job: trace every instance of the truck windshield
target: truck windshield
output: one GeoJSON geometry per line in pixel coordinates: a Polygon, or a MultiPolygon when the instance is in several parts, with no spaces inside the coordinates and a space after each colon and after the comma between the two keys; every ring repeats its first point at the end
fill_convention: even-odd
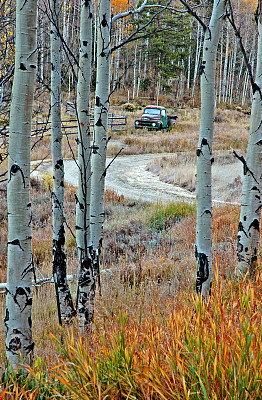
{"type": "Polygon", "coordinates": [[[160,115],[160,109],[148,108],[146,108],[144,112],[146,114],[160,115]]]}

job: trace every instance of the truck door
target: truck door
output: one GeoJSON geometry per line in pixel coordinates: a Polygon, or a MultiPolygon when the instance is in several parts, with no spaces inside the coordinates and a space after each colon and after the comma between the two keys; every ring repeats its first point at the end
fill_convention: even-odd
{"type": "Polygon", "coordinates": [[[162,109],[161,112],[162,121],[163,125],[163,128],[166,128],[167,126],[167,116],[166,109],[162,109]]]}

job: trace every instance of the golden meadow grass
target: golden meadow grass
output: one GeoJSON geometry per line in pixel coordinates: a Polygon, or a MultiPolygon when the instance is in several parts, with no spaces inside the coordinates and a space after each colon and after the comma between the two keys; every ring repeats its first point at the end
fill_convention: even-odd
{"type": "MultiPolygon", "coordinates": [[[[36,343],[34,365],[28,376],[18,381],[16,376],[7,375],[4,382],[9,394],[2,392],[1,397],[7,399],[39,399],[60,397],[73,399],[259,399],[261,390],[261,274],[252,282],[237,282],[233,276],[236,265],[236,242],[239,208],[230,205],[213,209],[213,255],[216,273],[212,296],[209,302],[204,304],[193,295],[196,269],[194,254],[195,226],[194,209],[185,211],[184,204],[167,206],[161,204],[154,206],[127,199],[110,191],[106,191],[106,215],[104,245],[102,257],[101,293],[96,300],[95,322],[92,334],[80,339],[76,326],[62,332],[58,326],[55,296],[53,285],[47,285],[34,290],[33,317],[34,339],[36,343]],[[172,213],[178,213],[182,218],[171,218],[172,213]]],[[[51,276],[52,266],[52,242],[50,193],[44,184],[32,181],[33,225],[33,251],[35,264],[44,276],[51,276]]],[[[199,119],[199,110],[182,110],[180,114],[186,117],[169,133],[137,133],[113,136],[118,140],[128,142],[135,152],[149,152],[160,144],[160,150],[169,146],[178,136],[185,152],[190,141],[194,140],[193,151],[197,145],[198,127],[193,123],[199,119]]],[[[245,149],[247,130],[245,126],[236,132],[247,120],[246,115],[222,110],[220,120],[217,124],[217,148],[226,148],[232,140],[242,140],[241,148],[245,149]]],[[[5,193],[1,191],[1,282],[5,281],[6,267],[6,243],[7,239],[5,193]]],[[[67,186],[65,208],[67,222],[74,231],[75,187],[67,186]]],[[[69,273],[75,272],[78,266],[74,240],[67,229],[66,237],[69,273]]],[[[0,333],[0,348],[2,372],[5,366],[4,327],[2,323],[0,333]]],[[[0,307],[2,322],[4,318],[5,297],[1,294],[0,307]]],[[[74,298],[76,295],[76,283],[70,284],[74,298]]]]}

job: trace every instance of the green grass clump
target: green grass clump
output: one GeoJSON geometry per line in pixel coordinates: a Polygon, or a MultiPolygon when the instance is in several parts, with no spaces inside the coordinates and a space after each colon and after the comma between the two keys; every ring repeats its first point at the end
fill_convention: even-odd
{"type": "Polygon", "coordinates": [[[21,369],[16,371],[7,369],[6,370],[2,377],[2,383],[4,396],[0,398],[12,400],[39,400],[58,399],[65,398],[66,392],[66,388],[54,375],[47,367],[44,361],[38,356],[32,368],[21,363],[21,369]]]}
{"type": "Polygon", "coordinates": [[[170,227],[175,223],[179,221],[184,217],[192,215],[195,211],[195,205],[188,203],[179,201],[181,202],[174,202],[166,204],[158,203],[155,208],[155,209],[149,219],[149,227],[159,232],[166,229],[170,227]]]}

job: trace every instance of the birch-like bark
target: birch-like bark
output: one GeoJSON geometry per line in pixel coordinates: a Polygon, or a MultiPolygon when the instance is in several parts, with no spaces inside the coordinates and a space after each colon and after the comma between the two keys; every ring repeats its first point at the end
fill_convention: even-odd
{"type": "Polygon", "coordinates": [[[247,152],[245,161],[243,157],[240,158],[243,163],[243,170],[244,174],[243,179],[242,199],[238,233],[238,273],[243,274],[249,272],[251,276],[255,274],[257,268],[258,246],[260,230],[261,210],[261,185],[262,175],[261,176],[262,163],[262,96],[261,92],[262,88],[262,27],[261,4],[260,0],[258,10],[258,38],[257,65],[255,85],[253,89],[253,96],[251,114],[249,138],[247,152]]]}
{"type": "Polygon", "coordinates": [[[205,299],[208,296],[210,291],[213,272],[212,265],[212,208],[211,185],[211,167],[213,160],[212,149],[214,122],[215,96],[215,81],[217,48],[222,24],[225,7],[225,0],[214,0],[213,10],[210,22],[205,32],[201,70],[201,115],[199,139],[197,154],[197,207],[196,238],[195,251],[197,262],[197,270],[196,289],[197,293],[201,293],[205,299]]]}
{"type": "Polygon", "coordinates": [[[222,32],[220,40],[220,59],[219,76],[219,90],[218,101],[219,105],[221,103],[222,87],[222,75],[223,57],[223,32],[222,32]]]}
{"type": "Polygon", "coordinates": [[[53,274],[56,291],[59,320],[60,324],[70,322],[75,313],[72,299],[69,287],[67,281],[67,273],[65,247],[64,209],[64,166],[62,152],[62,138],[61,115],[61,75],[60,60],[61,44],[58,32],[59,27],[60,7],[61,7],[60,0],[51,0],[50,4],[51,12],[51,20],[52,20],[50,33],[51,55],[51,128],[52,132],[51,141],[53,176],[52,209],[53,248],[53,274]]]}
{"type": "Polygon", "coordinates": [[[134,101],[136,89],[136,78],[137,80],[136,76],[137,62],[137,44],[136,42],[135,50],[134,59],[133,76],[133,93],[132,97],[134,101]]]}
{"type": "Polygon", "coordinates": [[[202,37],[202,30],[200,30],[200,23],[198,22],[197,41],[196,47],[195,62],[194,75],[193,79],[192,94],[192,98],[194,98],[195,89],[197,77],[197,74],[199,66],[200,55],[201,51],[202,37]]]}
{"type": "Polygon", "coordinates": [[[89,105],[91,74],[92,52],[92,0],[81,2],[80,27],[79,71],[78,74],[77,97],[78,133],[78,188],[76,210],[76,238],[79,260],[78,303],[78,315],[79,327],[81,332],[90,325],[93,319],[94,307],[95,285],[95,274],[93,269],[91,236],[90,225],[90,206],[91,184],[91,154],[90,131],[90,112],[89,105]]]}
{"type": "Polygon", "coordinates": [[[110,57],[111,53],[110,46],[110,35],[111,23],[110,18],[111,4],[111,0],[100,0],[98,7],[97,34],[97,65],[96,86],[95,99],[94,122],[94,134],[92,150],[92,161],[91,165],[92,170],[91,183],[91,230],[93,249],[98,254],[102,243],[103,233],[104,211],[104,182],[106,169],[106,158],[107,140],[108,120],[110,80],[110,57]]]}
{"type": "Polygon", "coordinates": [[[138,77],[137,88],[136,95],[138,98],[139,94],[141,79],[141,70],[142,54],[142,49],[141,47],[139,54],[138,72],[138,77]]]}
{"type": "MultiPolygon", "coordinates": [[[[235,97],[235,101],[239,101],[240,95],[241,80],[243,73],[244,61],[244,57],[242,57],[241,63],[237,79],[236,90],[235,97]]],[[[244,48],[246,48],[247,41],[247,37],[246,37],[244,45],[244,48]]]]}
{"type": "MultiPolygon", "coordinates": [[[[191,56],[192,48],[191,44],[190,45],[189,50],[188,60],[187,71],[187,90],[189,90],[190,86],[191,67],[191,56]]],[[[191,43],[192,39],[192,30],[190,30],[190,43],[191,43]]],[[[191,28],[192,26],[192,20],[191,22],[191,28]]]]}
{"type": "Polygon", "coordinates": [[[16,370],[19,366],[19,362],[25,359],[29,364],[32,360],[34,345],[32,334],[32,320],[31,316],[32,300],[32,273],[33,269],[31,243],[31,213],[30,190],[30,167],[31,129],[34,87],[36,71],[37,47],[36,37],[37,13],[37,0],[16,0],[16,38],[15,67],[10,116],[10,132],[8,158],[8,184],[7,191],[8,213],[8,262],[5,324],[6,328],[6,355],[8,364],[16,370]]]}
{"type": "Polygon", "coordinates": [[[225,51],[224,68],[223,72],[222,91],[222,96],[223,102],[226,102],[226,92],[227,74],[228,68],[229,50],[229,32],[230,24],[228,20],[226,31],[226,47],[225,51]]]}
{"type": "Polygon", "coordinates": [[[233,100],[234,87],[235,81],[235,72],[236,68],[237,50],[237,42],[235,38],[234,43],[234,52],[232,64],[231,79],[230,86],[229,103],[232,104],[233,100]]]}

